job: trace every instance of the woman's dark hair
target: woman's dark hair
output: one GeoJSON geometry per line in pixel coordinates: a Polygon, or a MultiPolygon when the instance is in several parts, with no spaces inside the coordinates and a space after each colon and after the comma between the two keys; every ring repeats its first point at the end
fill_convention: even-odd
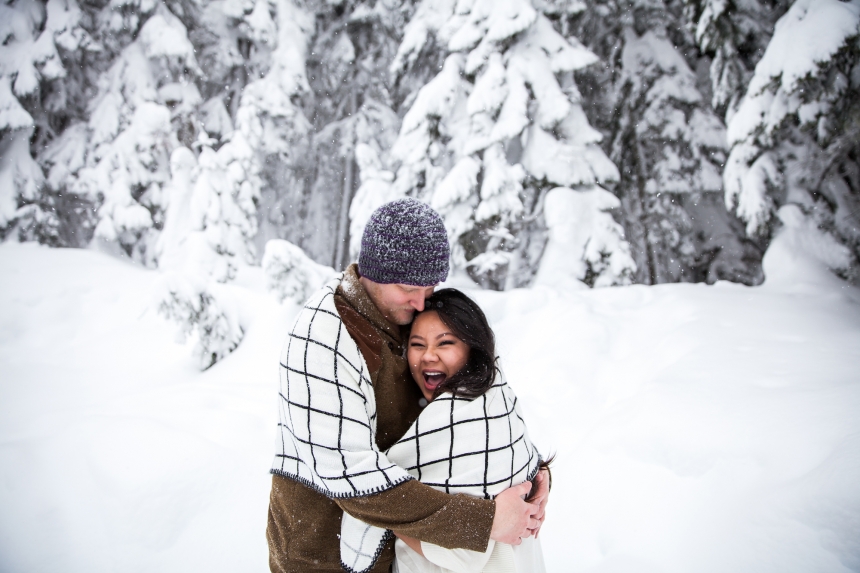
{"type": "Polygon", "coordinates": [[[469,347],[469,357],[463,368],[442,383],[435,391],[435,397],[447,391],[455,395],[473,398],[484,394],[492,385],[495,379],[495,338],[484,313],[474,301],[457,289],[447,288],[435,292],[426,300],[424,312],[435,311],[441,320],[452,333],[469,347]]]}

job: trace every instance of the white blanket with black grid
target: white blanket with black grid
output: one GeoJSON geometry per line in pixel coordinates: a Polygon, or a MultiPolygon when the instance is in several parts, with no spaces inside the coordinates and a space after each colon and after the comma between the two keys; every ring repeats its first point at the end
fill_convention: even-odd
{"type": "MultiPolygon", "coordinates": [[[[450,394],[443,394],[428,405],[403,437],[386,452],[389,461],[397,464],[422,482],[442,491],[453,494],[459,493],[490,499],[508,487],[533,479],[539,468],[540,456],[529,439],[514,393],[497,370],[496,382],[485,394],[475,399],[455,398],[450,394]]],[[[345,513],[342,523],[340,548],[342,566],[349,572],[360,573],[372,568],[391,532],[364,523],[345,513]]]]}
{"type": "Polygon", "coordinates": [[[377,419],[375,397],[367,366],[357,345],[347,331],[335,307],[334,293],[341,279],[337,277],[310,298],[298,315],[281,355],[279,415],[279,444],[272,472],[298,481],[331,498],[347,498],[364,496],[383,491],[412,478],[405,470],[391,462],[377,449],[375,440],[377,419]]]}

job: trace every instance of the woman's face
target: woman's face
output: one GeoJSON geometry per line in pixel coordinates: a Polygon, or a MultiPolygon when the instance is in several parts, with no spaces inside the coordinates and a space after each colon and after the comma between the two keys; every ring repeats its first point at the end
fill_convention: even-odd
{"type": "Polygon", "coordinates": [[[436,311],[427,311],[418,315],[413,322],[407,353],[407,357],[412,376],[428,402],[432,400],[437,387],[464,367],[469,357],[469,347],[462,341],[451,333],[450,329],[442,322],[436,311]]]}

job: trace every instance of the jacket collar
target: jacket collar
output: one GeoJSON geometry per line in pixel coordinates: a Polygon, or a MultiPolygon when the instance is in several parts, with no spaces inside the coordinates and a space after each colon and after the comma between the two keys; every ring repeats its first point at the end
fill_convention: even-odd
{"type": "Polygon", "coordinates": [[[338,288],[338,292],[342,295],[346,302],[381,332],[386,334],[399,344],[402,342],[401,327],[388,321],[372,301],[364,287],[359,280],[357,264],[353,263],[345,270],[341,284],[338,288]]]}

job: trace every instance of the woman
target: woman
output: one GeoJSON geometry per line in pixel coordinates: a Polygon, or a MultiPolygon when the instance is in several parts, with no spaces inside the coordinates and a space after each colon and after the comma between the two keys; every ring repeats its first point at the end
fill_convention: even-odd
{"type": "MultiPolygon", "coordinates": [[[[496,366],[494,336],[485,316],[476,303],[456,289],[443,289],[427,299],[424,310],[413,321],[407,348],[407,358],[412,376],[422,393],[424,410],[402,438],[386,452],[387,460],[405,469],[420,481],[448,493],[461,493],[489,499],[509,487],[533,480],[540,468],[547,466],[529,440],[514,394],[496,366]]],[[[465,573],[496,572],[544,573],[544,566],[539,544],[533,537],[526,538],[516,547],[492,541],[484,553],[458,549],[451,550],[400,535],[395,545],[396,553],[395,569],[396,573],[465,573]]],[[[341,525],[341,564],[346,571],[360,573],[369,570],[392,533],[363,523],[345,513],[341,525]]]]}
{"type": "MultiPolygon", "coordinates": [[[[407,356],[411,374],[429,405],[410,430],[387,454],[392,461],[407,461],[404,467],[422,481],[450,492],[452,477],[471,486],[458,491],[488,498],[525,479],[533,479],[538,468],[547,464],[542,462],[529,441],[516,406],[516,399],[496,368],[494,336],[484,314],[475,302],[456,289],[443,289],[426,300],[425,310],[414,318],[408,343],[407,356]],[[505,469],[494,473],[490,469],[501,464],[505,469]],[[412,457],[410,449],[419,454],[412,457]]],[[[496,571],[543,572],[544,568],[540,546],[535,538],[524,538],[521,545],[515,547],[491,541],[485,553],[462,550],[450,550],[398,535],[395,570],[401,573],[431,573],[496,571]]]]}

